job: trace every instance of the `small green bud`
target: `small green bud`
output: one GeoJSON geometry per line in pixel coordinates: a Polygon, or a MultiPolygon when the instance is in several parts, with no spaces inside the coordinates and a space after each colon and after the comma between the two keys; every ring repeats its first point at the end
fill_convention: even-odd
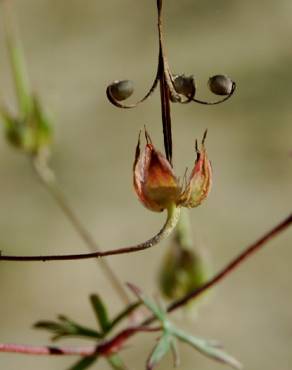
{"type": "Polygon", "coordinates": [[[30,152],[34,146],[34,133],[32,129],[28,127],[25,126],[22,122],[15,120],[14,121],[13,125],[9,126],[6,127],[6,132],[5,132],[8,142],[13,145],[13,146],[22,150],[30,152]]]}
{"type": "Polygon", "coordinates": [[[2,107],[0,111],[0,117],[3,121],[5,128],[5,134],[7,139],[10,144],[19,149],[20,149],[29,154],[37,154],[42,149],[49,146],[52,140],[52,129],[49,121],[42,109],[37,98],[32,98],[31,101],[32,105],[31,110],[27,116],[20,119],[15,117],[4,108],[2,107]]]}
{"type": "Polygon", "coordinates": [[[191,76],[186,76],[183,74],[181,75],[175,75],[173,79],[174,87],[177,93],[183,95],[187,97],[194,96],[196,90],[194,78],[191,74],[191,76]]]}
{"type": "Polygon", "coordinates": [[[117,80],[108,86],[108,90],[111,95],[115,100],[120,101],[124,100],[131,96],[133,93],[134,89],[134,85],[132,81],[130,80],[123,80],[119,81],[117,80]]]}
{"type": "Polygon", "coordinates": [[[214,76],[209,78],[208,85],[211,91],[212,92],[217,95],[228,95],[231,93],[233,86],[233,82],[228,76],[224,75],[216,75],[214,76]]]}
{"type": "Polygon", "coordinates": [[[179,299],[199,287],[204,283],[205,283],[208,277],[208,270],[205,261],[201,255],[190,249],[184,248],[177,244],[173,244],[168,251],[164,259],[159,276],[159,283],[160,289],[164,296],[170,299],[179,299]]]}

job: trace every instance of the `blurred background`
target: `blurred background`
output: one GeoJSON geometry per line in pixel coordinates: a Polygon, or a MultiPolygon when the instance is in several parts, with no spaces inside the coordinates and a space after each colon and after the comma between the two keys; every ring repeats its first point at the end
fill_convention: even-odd
{"type": "MultiPolygon", "coordinates": [[[[191,167],[194,161],[194,143],[207,127],[209,131],[207,146],[214,170],[214,187],[207,202],[190,212],[194,239],[197,245],[208,251],[215,272],[250,243],[259,237],[291,212],[292,198],[292,72],[292,4],[290,0],[243,1],[237,0],[169,0],[165,2],[165,35],[169,62],[174,73],[194,74],[198,88],[198,98],[213,99],[206,85],[209,76],[225,73],[237,82],[238,88],[233,98],[220,106],[172,105],[175,173],[182,175],[186,166],[191,167]]],[[[142,96],[152,82],[156,70],[158,47],[156,27],[156,5],[154,0],[95,1],[91,0],[14,0],[14,7],[34,89],[39,93],[54,119],[55,137],[51,163],[70,202],[103,250],[145,241],[163,225],[165,215],[148,212],[137,200],[132,187],[132,166],[138,131],[146,124],[155,144],[162,149],[162,134],[158,90],[147,102],[132,110],[120,110],[108,103],[105,94],[106,86],[115,79],[130,79],[135,81],[134,100],[142,96]]],[[[292,307],[291,286],[292,230],[288,230],[274,240],[217,287],[197,316],[187,319],[180,315],[175,315],[180,325],[201,336],[218,340],[250,370],[290,370],[292,361],[292,307]]],[[[88,294],[98,291],[109,303],[114,314],[118,311],[120,302],[94,261],[46,263],[0,263],[0,341],[33,344],[49,343],[47,333],[32,330],[32,324],[39,319],[53,319],[57,314],[64,313],[88,325],[95,323],[88,301],[88,294]]],[[[2,135],[0,139],[0,250],[10,254],[33,254],[87,252],[86,248],[54,202],[34,176],[26,157],[9,146],[2,135]]],[[[134,282],[150,294],[157,291],[157,274],[161,260],[170,242],[166,241],[158,247],[136,254],[107,259],[123,281],[134,282]]],[[[74,362],[73,358],[34,357],[8,354],[0,354],[1,369],[64,369],[74,362]]],[[[138,335],[122,353],[131,370],[144,368],[144,360],[152,347],[155,335],[138,335]]],[[[0,97],[13,106],[14,96],[1,19],[0,30],[0,97]]],[[[181,369],[220,370],[222,366],[205,358],[191,349],[181,346],[181,369]]],[[[160,369],[169,369],[172,365],[168,356],[161,364],[160,369]]],[[[100,360],[95,369],[106,369],[108,365],[100,360]]]]}

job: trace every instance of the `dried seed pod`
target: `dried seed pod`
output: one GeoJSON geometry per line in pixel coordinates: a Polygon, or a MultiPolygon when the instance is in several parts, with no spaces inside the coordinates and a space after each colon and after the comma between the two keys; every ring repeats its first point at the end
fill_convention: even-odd
{"type": "Polygon", "coordinates": [[[108,86],[108,90],[113,98],[118,101],[121,101],[126,99],[132,95],[134,90],[133,82],[130,80],[123,80],[119,81],[117,80],[108,86]]]}
{"type": "Polygon", "coordinates": [[[175,75],[173,79],[174,87],[177,93],[183,95],[187,97],[194,96],[196,90],[194,78],[191,74],[191,76],[186,76],[183,74],[181,75],[175,75]]]}
{"type": "Polygon", "coordinates": [[[216,75],[209,78],[208,85],[211,92],[217,95],[228,95],[231,93],[233,86],[233,82],[228,76],[224,75],[216,75]]]}

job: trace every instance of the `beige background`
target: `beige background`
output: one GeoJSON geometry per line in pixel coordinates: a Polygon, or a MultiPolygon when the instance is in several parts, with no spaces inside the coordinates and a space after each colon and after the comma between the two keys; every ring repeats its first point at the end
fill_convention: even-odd
{"type": "MultiPolygon", "coordinates": [[[[291,212],[292,157],[292,72],[292,5],[291,0],[242,1],[238,0],[165,1],[166,37],[170,63],[174,73],[194,74],[198,85],[198,97],[212,98],[205,87],[208,76],[219,73],[227,73],[239,84],[235,97],[220,106],[208,107],[192,104],[185,106],[173,105],[173,122],[175,165],[178,175],[194,162],[194,139],[201,136],[205,128],[209,129],[208,148],[214,169],[214,187],[208,202],[191,212],[194,235],[199,245],[209,250],[216,271],[241,250],[291,212]]],[[[39,93],[54,117],[56,134],[52,162],[63,188],[74,207],[104,249],[127,245],[144,240],[155,233],[163,222],[164,216],[149,212],[138,203],[132,188],[132,162],[139,129],[146,124],[157,146],[163,148],[158,93],[135,110],[122,111],[108,104],[104,93],[108,83],[115,79],[132,78],[136,84],[136,98],[140,97],[151,83],[156,69],[157,49],[155,2],[147,0],[133,1],[19,0],[14,2],[34,88],[39,93]]],[[[292,361],[292,310],[291,287],[292,229],[274,240],[262,251],[221,284],[201,311],[197,321],[183,323],[195,333],[220,340],[250,370],[290,370],[292,361]]],[[[93,261],[34,264],[0,263],[0,342],[49,343],[46,333],[34,331],[30,327],[36,320],[54,318],[57,313],[64,313],[87,324],[95,324],[87,300],[88,294],[95,291],[103,294],[111,305],[113,313],[118,311],[119,301],[93,261]]],[[[51,199],[34,177],[26,158],[9,147],[2,136],[0,142],[0,249],[7,253],[63,253],[86,251],[85,247],[51,199]]],[[[156,291],[155,280],[161,258],[167,246],[167,242],[154,249],[135,255],[110,258],[110,262],[123,281],[131,281],[141,286],[149,293],[156,291]]],[[[74,358],[40,358],[2,353],[0,357],[1,370],[36,369],[65,369],[74,358]]],[[[154,340],[152,335],[139,335],[123,353],[131,369],[141,369],[154,340]]],[[[0,91],[9,103],[13,103],[12,86],[3,37],[3,27],[0,23],[0,91]]],[[[190,349],[183,347],[181,369],[220,370],[222,366],[204,358],[190,349]]],[[[172,366],[168,357],[159,368],[168,369],[172,366]]],[[[96,369],[106,369],[107,365],[101,360],[96,369]]]]}

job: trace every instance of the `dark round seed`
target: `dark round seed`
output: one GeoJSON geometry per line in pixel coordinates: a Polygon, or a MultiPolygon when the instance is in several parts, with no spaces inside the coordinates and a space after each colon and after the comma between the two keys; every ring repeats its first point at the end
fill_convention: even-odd
{"type": "Polygon", "coordinates": [[[174,84],[174,87],[177,93],[183,95],[187,97],[194,96],[196,90],[195,83],[193,76],[185,76],[183,73],[182,75],[178,75],[174,76],[173,80],[174,84]]]}
{"type": "Polygon", "coordinates": [[[216,75],[209,78],[208,85],[211,91],[212,92],[217,95],[228,95],[232,92],[233,82],[228,76],[224,75],[216,75]]]}
{"type": "Polygon", "coordinates": [[[120,81],[115,81],[108,87],[109,91],[113,98],[117,100],[117,101],[121,101],[126,99],[132,95],[134,90],[134,86],[132,81],[130,80],[124,80],[120,81]]]}

